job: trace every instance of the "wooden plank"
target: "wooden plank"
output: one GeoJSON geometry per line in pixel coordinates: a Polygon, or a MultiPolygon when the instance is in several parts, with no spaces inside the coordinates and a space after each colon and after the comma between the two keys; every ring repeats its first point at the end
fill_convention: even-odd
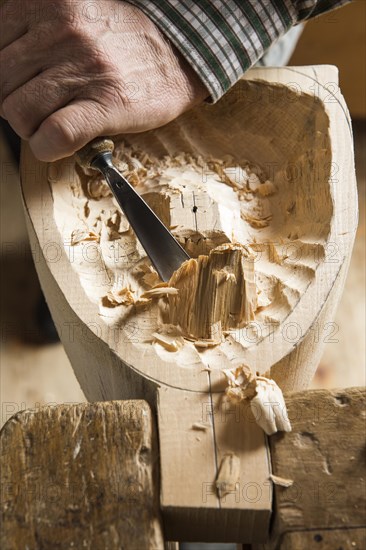
{"type": "Polygon", "coordinates": [[[269,462],[265,436],[255,422],[249,406],[242,404],[235,405],[223,399],[223,393],[202,393],[177,390],[162,387],[159,391],[158,415],[161,469],[161,505],[167,537],[182,541],[205,542],[259,542],[267,539],[272,504],[269,462]],[[232,487],[220,497],[216,484],[223,458],[234,455],[238,463],[232,487]]]}
{"type": "Polygon", "coordinates": [[[120,550],[126,548],[137,550],[144,548],[164,549],[164,545],[159,506],[156,435],[149,406],[145,401],[115,401],[102,403],[49,406],[34,411],[30,410],[19,413],[7,422],[1,433],[1,461],[2,483],[1,514],[2,526],[0,547],[5,550],[52,548],[56,550],[77,549],[99,549],[120,550]]]}
{"type": "Polygon", "coordinates": [[[212,427],[209,419],[205,430],[197,430],[193,428],[194,424],[203,422],[204,407],[207,403],[208,395],[204,393],[191,392],[162,387],[159,393],[157,409],[159,430],[159,439],[161,474],[161,504],[167,538],[173,540],[196,541],[202,540],[203,533],[209,536],[210,531],[214,526],[214,522],[210,514],[218,505],[216,494],[211,490],[207,490],[207,485],[212,485],[216,476],[216,471],[214,459],[214,445],[212,427]]]}
{"type": "Polygon", "coordinates": [[[254,547],[264,550],[320,548],[330,550],[341,548],[363,548],[365,520],[365,438],[366,392],[365,388],[353,388],[329,391],[325,390],[313,390],[300,393],[288,394],[286,400],[293,431],[285,434],[276,434],[270,438],[270,444],[273,474],[293,481],[293,486],[286,488],[275,484],[274,519],[270,542],[264,546],[254,547]]]}
{"type": "Polygon", "coordinates": [[[280,550],[307,550],[311,549],[318,550],[351,550],[364,549],[366,546],[366,528],[356,528],[354,529],[337,529],[327,530],[327,529],[311,531],[286,533],[281,543],[280,550]]]}
{"type": "Polygon", "coordinates": [[[270,470],[270,462],[268,444],[268,439],[256,422],[248,401],[236,403],[224,399],[223,394],[212,393],[217,468],[219,469],[226,457],[233,455],[234,459],[238,459],[239,471],[239,476],[230,490],[219,499],[219,503],[221,511],[221,521],[225,527],[226,540],[232,542],[260,542],[266,540],[269,532],[269,525],[272,507],[272,485],[269,478],[270,470]]]}

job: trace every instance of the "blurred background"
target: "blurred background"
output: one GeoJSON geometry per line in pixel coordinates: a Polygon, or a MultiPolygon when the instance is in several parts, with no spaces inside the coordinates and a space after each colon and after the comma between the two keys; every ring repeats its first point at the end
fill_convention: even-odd
{"type": "MultiPolygon", "coordinates": [[[[1,251],[0,255],[1,271],[1,349],[0,362],[1,402],[1,425],[18,410],[37,407],[42,404],[80,402],[85,400],[68,360],[49,320],[46,306],[41,299],[41,293],[29,246],[22,208],[17,167],[10,148],[2,133],[0,137],[1,153],[0,163],[1,173],[1,251]]],[[[365,77],[366,59],[365,51],[366,37],[365,27],[366,15],[366,0],[359,0],[337,11],[332,12],[306,24],[304,31],[288,65],[334,64],[340,68],[340,87],[350,110],[353,121],[360,214],[360,221],[345,291],[335,319],[340,328],[336,336],[337,342],[327,344],[313,384],[314,388],[344,387],[365,384],[365,253],[366,117],[365,77]]]]}

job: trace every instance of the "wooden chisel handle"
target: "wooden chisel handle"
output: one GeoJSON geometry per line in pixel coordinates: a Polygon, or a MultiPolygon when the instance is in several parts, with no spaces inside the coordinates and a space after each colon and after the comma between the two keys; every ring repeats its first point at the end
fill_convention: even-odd
{"type": "Polygon", "coordinates": [[[91,165],[96,156],[102,153],[113,152],[114,148],[114,143],[111,139],[105,138],[100,137],[93,140],[86,145],[75,154],[76,159],[79,165],[84,168],[91,168],[91,165]]]}

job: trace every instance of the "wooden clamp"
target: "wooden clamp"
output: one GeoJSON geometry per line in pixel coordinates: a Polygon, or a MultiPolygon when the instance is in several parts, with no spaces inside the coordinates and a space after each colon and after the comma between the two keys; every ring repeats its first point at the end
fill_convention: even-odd
{"type": "MultiPolygon", "coordinates": [[[[2,532],[1,549],[16,550],[20,548],[106,548],[110,550],[150,548],[163,550],[168,531],[173,534],[168,513],[163,526],[159,502],[159,477],[158,444],[153,416],[147,403],[135,400],[52,406],[20,412],[7,422],[1,433],[1,458],[2,486],[1,507],[2,532]]],[[[293,427],[292,433],[277,434],[269,438],[274,488],[272,527],[270,537],[264,545],[253,545],[256,550],[307,550],[314,547],[323,550],[363,548],[366,535],[364,511],[365,477],[364,454],[364,425],[366,394],[364,387],[333,391],[315,390],[289,394],[286,401],[293,427]]],[[[233,530],[231,539],[222,513],[215,518],[218,523],[215,536],[233,541],[241,529],[233,530]]],[[[208,517],[206,531],[202,530],[200,541],[213,540],[208,517]]],[[[253,500],[258,497],[258,486],[245,494],[253,500]]],[[[179,541],[192,539],[193,531],[180,534],[179,541]]],[[[253,543],[258,537],[251,533],[253,543]]],[[[179,472],[175,480],[179,484],[179,472]]]]}

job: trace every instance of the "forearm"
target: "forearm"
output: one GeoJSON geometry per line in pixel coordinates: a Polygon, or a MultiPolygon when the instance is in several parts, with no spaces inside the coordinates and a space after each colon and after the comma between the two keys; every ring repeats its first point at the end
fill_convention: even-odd
{"type": "Polygon", "coordinates": [[[259,60],[267,49],[293,26],[303,21],[345,4],[351,0],[202,0],[196,3],[186,0],[128,0],[131,4],[137,6],[151,18],[177,47],[197,73],[209,91],[213,101],[217,101],[247,70],[259,60]]]}

